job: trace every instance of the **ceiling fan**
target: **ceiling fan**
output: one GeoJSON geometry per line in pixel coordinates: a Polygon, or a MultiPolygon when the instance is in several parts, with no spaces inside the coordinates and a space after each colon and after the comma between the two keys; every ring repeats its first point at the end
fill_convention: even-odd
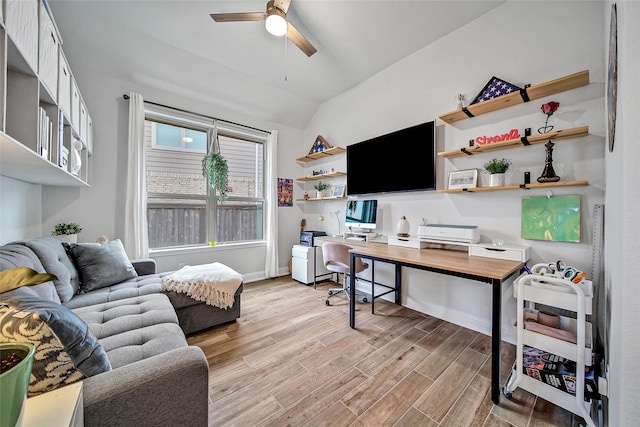
{"type": "Polygon", "coordinates": [[[227,13],[210,14],[214,21],[219,22],[259,21],[265,21],[265,27],[269,33],[278,36],[286,35],[289,39],[309,57],[313,55],[317,50],[286,18],[286,14],[292,0],[271,0],[267,2],[266,12],[227,13]]]}

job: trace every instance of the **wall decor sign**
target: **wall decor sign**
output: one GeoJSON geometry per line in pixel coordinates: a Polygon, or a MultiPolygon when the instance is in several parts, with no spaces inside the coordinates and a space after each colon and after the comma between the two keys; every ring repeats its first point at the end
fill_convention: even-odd
{"type": "Polygon", "coordinates": [[[608,71],[607,94],[608,128],[609,150],[611,153],[614,147],[615,137],[616,112],[617,96],[617,73],[618,69],[617,58],[617,7],[615,3],[611,7],[610,29],[608,71]]]}
{"type": "Polygon", "coordinates": [[[567,195],[565,196],[542,196],[522,197],[521,237],[526,239],[567,242],[580,242],[581,234],[580,195],[567,195]]]}
{"type": "Polygon", "coordinates": [[[289,207],[293,206],[293,179],[282,178],[278,178],[278,207],[289,207]]]}
{"type": "Polygon", "coordinates": [[[449,178],[448,189],[456,189],[475,188],[477,185],[477,176],[478,172],[477,169],[468,169],[470,170],[453,171],[449,173],[449,178]]]}
{"type": "Polygon", "coordinates": [[[490,144],[496,142],[500,142],[515,139],[521,138],[518,129],[512,129],[508,132],[503,134],[492,136],[478,136],[475,140],[475,145],[485,145],[490,144]]]}

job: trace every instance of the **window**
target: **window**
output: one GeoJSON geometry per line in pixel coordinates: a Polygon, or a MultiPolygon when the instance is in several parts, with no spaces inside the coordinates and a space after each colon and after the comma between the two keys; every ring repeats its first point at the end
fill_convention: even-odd
{"type": "Polygon", "coordinates": [[[264,214],[264,143],[268,134],[236,125],[218,123],[217,129],[220,152],[227,161],[229,178],[228,199],[223,203],[219,202],[208,186],[202,174],[201,160],[209,147],[217,145],[209,143],[214,134],[214,123],[209,119],[154,108],[146,111],[145,130],[148,232],[150,249],[204,245],[211,241],[223,243],[263,240],[264,214]]]}

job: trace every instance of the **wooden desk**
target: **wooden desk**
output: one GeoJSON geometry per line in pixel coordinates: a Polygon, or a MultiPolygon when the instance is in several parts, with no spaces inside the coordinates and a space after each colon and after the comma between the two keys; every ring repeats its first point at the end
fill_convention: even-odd
{"type": "Polygon", "coordinates": [[[467,252],[437,249],[417,249],[401,247],[377,243],[357,242],[360,244],[352,246],[350,260],[351,269],[350,273],[350,327],[355,328],[355,280],[354,264],[357,257],[394,264],[395,268],[395,304],[401,304],[401,275],[402,267],[409,267],[488,283],[492,285],[492,327],[491,398],[494,403],[499,403],[501,386],[500,370],[501,358],[501,284],[513,274],[518,272],[525,264],[521,262],[500,260],[480,257],[470,257],[467,252]]]}

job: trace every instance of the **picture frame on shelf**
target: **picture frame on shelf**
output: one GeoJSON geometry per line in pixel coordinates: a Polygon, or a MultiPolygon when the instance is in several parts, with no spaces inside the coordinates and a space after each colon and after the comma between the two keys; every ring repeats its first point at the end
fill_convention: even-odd
{"type": "Polygon", "coordinates": [[[473,188],[477,187],[477,183],[478,173],[477,169],[470,169],[466,170],[454,171],[449,172],[448,189],[460,189],[473,188]]]}
{"type": "Polygon", "coordinates": [[[342,184],[340,185],[334,185],[332,195],[333,197],[340,198],[344,197],[346,188],[346,185],[342,184]]]}

